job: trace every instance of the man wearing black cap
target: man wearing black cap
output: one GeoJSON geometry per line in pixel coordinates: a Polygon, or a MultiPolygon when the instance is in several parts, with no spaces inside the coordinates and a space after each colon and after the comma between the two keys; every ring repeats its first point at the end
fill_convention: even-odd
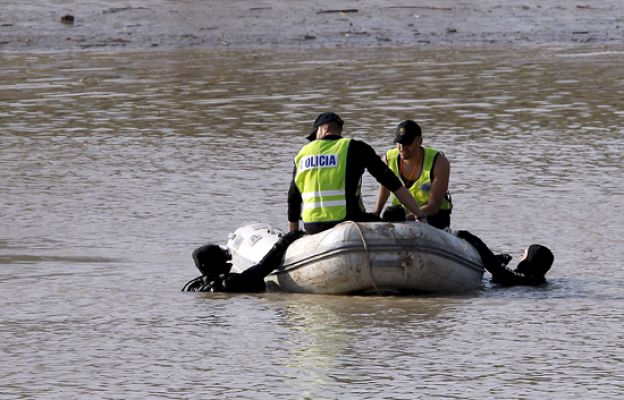
{"type": "MultiPolygon", "coordinates": [[[[450,227],[450,216],[452,208],[451,196],[448,189],[450,170],[450,163],[443,153],[432,148],[422,147],[422,136],[420,126],[412,120],[405,120],[397,126],[394,141],[397,147],[387,151],[385,160],[387,165],[402,182],[417,202],[422,213],[426,215],[427,223],[440,229],[450,227]]],[[[390,193],[384,186],[380,186],[374,211],[375,215],[380,215],[390,193]]],[[[400,201],[392,194],[392,206],[387,209],[400,207],[400,201]]]]}
{"type": "Polygon", "coordinates": [[[361,179],[365,169],[375,177],[379,183],[393,193],[401,203],[417,217],[422,215],[417,203],[400,181],[369,145],[361,141],[342,137],[343,120],[334,112],[325,112],[316,118],[311,133],[306,137],[310,142],[302,148],[296,156],[293,177],[288,194],[288,211],[289,231],[293,232],[299,230],[299,219],[303,220],[305,232],[316,233],[330,228],[339,223],[347,220],[364,222],[369,221],[379,221],[378,215],[365,212],[361,197],[361,179]]]}

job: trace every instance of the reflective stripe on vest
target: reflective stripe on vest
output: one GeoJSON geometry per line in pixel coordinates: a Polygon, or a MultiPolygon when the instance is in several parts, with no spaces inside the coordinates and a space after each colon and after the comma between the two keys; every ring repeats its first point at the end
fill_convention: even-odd
{"type": "MultiPolygon", "coordinates": [[[[417,202],[419,206],[423,206],[429,203],[430,190],[431,184],[431,172],[433,168],[433,164],[436,157],[439,152],[435,149],[424,147],[424,160],[422,170],[417,180],[407,189],[417,202]]],[[[398,162],[399,158],[399,150],[395,148],[387,151],[386,156],[389,168],[401,179],[398,162]]],[[[452,205],[450,198],[450,194],[447,192],[440,206],[440,210],[452,210],[452,205]]],[[[397,205],[402,204],[394,194],[391,194],[392,204],[397,205]]]]}
{"type": "Polygon", "coordinates": [[[302,219],[304,223],[339,221],[345,219],[347,213],[345,189],[347,155],[350,139],[342,138],[334,140],[315,140],[304,146],[295,158],[296,171],[295,182],[301,194],[303,201],[302,219]]]}

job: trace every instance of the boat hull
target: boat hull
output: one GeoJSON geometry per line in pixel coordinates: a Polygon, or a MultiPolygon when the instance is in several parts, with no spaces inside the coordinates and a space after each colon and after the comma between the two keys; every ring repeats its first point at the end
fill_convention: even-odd
{"type": "MultiPolygon", "coordinates": [[[[268,286],[275,290],[300,293],[345,294],[460,293],[480,289],[484,270],[481,260],[475,249],[466,242],[447,232],[417,222],[395,223],[357,223],[348,221],[321,233],[306,236],[292,243],[287,251],[282,264],[266,278],[268,286]]],[[[244,255],[253,253],[240,247],[232,248],[235,266],[240,265],[244,255]]],[[[256,238],[256,244],[263,240],[256,238]]],[[[247,267],[253,263],[249,259],[247,267]]],[[[265,234],[268,240],[272,235],[265,234]]],[[[239,270],[246,268],[242,265],[239,270]]]]}

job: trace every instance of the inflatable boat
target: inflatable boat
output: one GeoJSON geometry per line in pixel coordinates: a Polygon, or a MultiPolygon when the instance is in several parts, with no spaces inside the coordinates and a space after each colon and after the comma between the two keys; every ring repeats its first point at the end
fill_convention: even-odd
{"type": "MultiPolygon", "coordinates": [[[[459,293],[477,290],[481,287],[484,269],[481,259],[475,249],[467,242],[448,232],[417,222],[390,223],[386,222],[359,223],[348,221],[323,232],[302,237],[291,244],[286,253],[282,264],[265,279],[270,290],[303,293],[332,294],[381,294],[459,293]]],[[[281,236],[281,231],[263,223],[245,224],[229,235],[226,245],[232,256],[233,272],[239,272],[259,262],[281,236]]]]}

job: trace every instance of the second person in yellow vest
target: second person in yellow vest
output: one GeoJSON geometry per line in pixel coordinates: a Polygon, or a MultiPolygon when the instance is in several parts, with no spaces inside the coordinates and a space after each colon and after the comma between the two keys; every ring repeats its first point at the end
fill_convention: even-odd
{"type": "MultiPolygon", "coordinates": [[[[422,213],[426,215],[427,222],[431,225],[441,229],[450,227],[450,216],[452,208],[451,196],[448,190],[450,170],[450,163],[443,153],[431,148],[422,146],[422,134],[420,126],[412,120],[405,120],[398,125],[394,140],[396,147],[387,151],[385,159],[387,165],[402,182],[417,202],[422,213]]],[[[380,186],[374,211],[375,215],[380,215],[388,197],[392,196],[392,203],[395,207],[401,204],[384,186],[380,186]]]]}

